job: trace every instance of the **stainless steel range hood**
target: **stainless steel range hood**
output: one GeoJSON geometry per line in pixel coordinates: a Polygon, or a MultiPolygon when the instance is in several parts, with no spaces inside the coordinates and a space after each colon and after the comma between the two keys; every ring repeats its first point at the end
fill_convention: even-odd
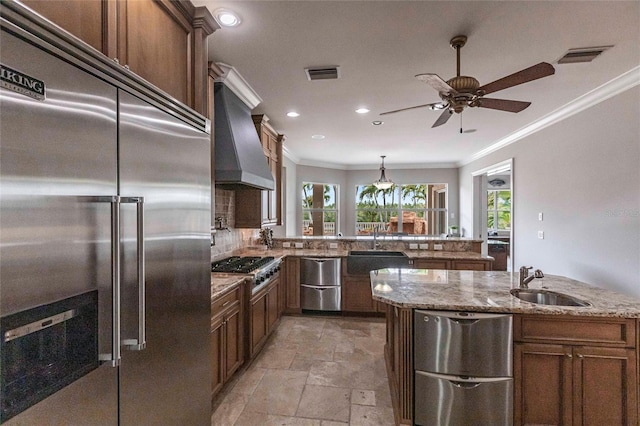
{"type": "Polygon", "coordinates": [[[268,166],[259,137],[252,119],[249,107],[230,89],[223,83],[217,81],[214,85],[215,129],[215,184],[229,189],[244,188],[250,187],[260,189],[271,190],[275,189],[274,179],[268,166]]]}

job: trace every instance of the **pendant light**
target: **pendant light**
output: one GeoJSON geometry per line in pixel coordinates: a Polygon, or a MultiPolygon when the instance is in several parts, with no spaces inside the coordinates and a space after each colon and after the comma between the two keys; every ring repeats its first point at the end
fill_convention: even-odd
{"type": "Polygon", "coordinates": [[[382,157],[381,155],[382,161],[380,168],[381,174],[379,179],[372,184],[378,189],[383,190],[391,188],[394,184],[391,180],[386,177],[385,173],[384,160],[386,156],[383,155],[382,157]]]}

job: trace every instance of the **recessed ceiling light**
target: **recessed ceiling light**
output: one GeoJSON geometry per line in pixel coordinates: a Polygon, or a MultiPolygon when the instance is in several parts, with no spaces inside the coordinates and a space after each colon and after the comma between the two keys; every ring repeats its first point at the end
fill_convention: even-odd
{"type": "Polygon", "coordinates": [[[325,136],[324,135],[316,134],[314,135],[312,135],[311,138],[316,140],[320,140],[325,139],[325,136]]]}
{"type": "Polygon", "coordinates": [[[366,108],[362,107],[363,108],[359,108],[354,111],[358,113],[361,114],[365,114],[369,112],[370,110],[366,108]]]}
{"type": "Polygon", "coordinates": [[[234,12],[228,9],[222,8],[215,10],[214,15],[216,19],[221,26],[230,27],[235,27],[241,23],[239,16],[234,12]]]}
{"type": "Polygon", "coordinates": [[[372,125],[377,126],[381,125],[385,122],[381,121],[372,121],[372,125]]]}
{"type": "Polygon", "coordinates": [[[291,111],[286,114],[289,117],[298,117],[300,114],[294,111],[291,111]]]}

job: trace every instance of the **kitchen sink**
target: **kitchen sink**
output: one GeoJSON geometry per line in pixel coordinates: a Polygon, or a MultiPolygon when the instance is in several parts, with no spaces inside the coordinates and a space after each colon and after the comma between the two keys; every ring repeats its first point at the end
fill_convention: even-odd
{"type": "Polygon", "coordinates": [[[403,252],[399,251],[369,250],[352,250],[346,258],[347,270],[347,274],[367,274],[372,270],[388,268],[409,268],[412,266],[411,261],[403,252]]]}
{"type": "Polygon", "coordinates": [[[373,250],[364,250],[360,251],[356,250],[349,251],[349,256],[371,256],[402,257],[407,257],[404,253],[400,251],[395,251],[373,250]]]}
{"type": "Polygon", "coordinates": [[[511,290],[511,294],[515,297],[527,302],[545,305],[566,306],[572,306],[585,307],[592,306],[591,303],[582,300],[569,295],[552,291],[540,289],[527,289],[517,288],[511,290]]]}

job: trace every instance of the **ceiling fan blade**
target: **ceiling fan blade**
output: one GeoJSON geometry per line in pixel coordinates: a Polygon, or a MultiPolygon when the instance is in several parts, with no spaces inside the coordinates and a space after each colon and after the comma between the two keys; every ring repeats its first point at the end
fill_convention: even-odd
{"type": "Polygon", "coordinates": [[[555,70],[551,64],[544,62],[538,64],[515,73],[480,87],[478,91],[482,90],[486,94],[492,93],[501,90],[554,74],[555,70]]]}
{"type": "Polygon", "coordinates": [[[447,108],[443,112],[435,122],[432,126],[432,128],[434,128],[442,125],[446,123],[453,114],[451,110],[447,108]]]}
{"type": "Polygon", "coordinates": [[[442,79],[442,78],[435,74],[425,74],[419,74],[414,77],[428,84],[433,88],[440,93],[446,93],[455,94],[458,92],[442,79]]]}
{"type": "Polygon", "coordinates": [[[481,98],[478,103],[480,107],[499,110],[511,112],[516,113],[521,111],[527,108],[532,102],[526,102],[520,101],[499,99],[487,98],[481,98]]]}
{"type": "Polygon", "coordinates": [[[409,110],[414,109],[428,107],[432,107],[436,105],[440,105],[443,103],[438,102],[436,103],[424,104],[422,105],[414,106],[406,108],[384,112],[379,114],[380,115],[386,115],[395,113],[409,110]]]}

